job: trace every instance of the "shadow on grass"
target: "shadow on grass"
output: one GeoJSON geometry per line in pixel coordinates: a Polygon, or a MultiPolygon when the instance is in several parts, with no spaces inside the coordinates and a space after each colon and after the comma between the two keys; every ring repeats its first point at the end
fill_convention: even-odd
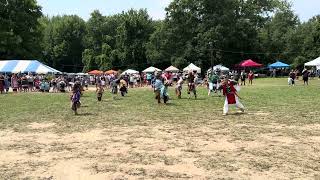
{"type": "Polygon", "coordinates": [[[93,116],[98,114],[88,113],[80,113],[75,116],[93,116]]]}

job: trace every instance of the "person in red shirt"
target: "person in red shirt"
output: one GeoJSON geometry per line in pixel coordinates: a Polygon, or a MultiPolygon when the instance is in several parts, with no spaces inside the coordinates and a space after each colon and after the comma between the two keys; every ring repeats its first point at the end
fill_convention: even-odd
{"type": "Polygon", "coordinates": [[[229,105],[235,104],[237,108],[238,108],[242,111],[240,112],[244,112],[244,107],[239,100],[239,95],[238,97],[237,91],[232,83],[232,82],[227,79],[224,79],[223,82],[222,87],[223,91],[223,95],[226,97],[224,106],[223,110],[223,114],[225,117],[228,113],[229,107],[229,105]]]}
{"type": "Polygon", "coordinates": [[[248,73],[249,84],[252,85],[253,84],[254,74],[251,70],[249,74],[248,73]]]}

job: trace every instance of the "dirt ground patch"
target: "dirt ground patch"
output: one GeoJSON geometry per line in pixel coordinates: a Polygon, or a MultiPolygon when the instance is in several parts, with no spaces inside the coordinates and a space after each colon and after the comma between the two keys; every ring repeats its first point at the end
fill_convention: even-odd
{"type": "MultiPolygon", "coordinates": [[[[20,178],[41,179],[45,178],[52,179],[135,179],[143,178],[148,179],[211,179],[221,178],[244,179],[262,179],[313,178],[319,175],[320,165],[319,160],[320,140],[319,136],[313,136],[308,139],[290,137],[286,134],[270,134],[266,133],[258,136],[256,140],[236,139],[230,135],[221,135],[226,129],[219,130],[212,126],[190,128],[182,130],[166,126],[145,127],[141,126],[129,127],[118,127],[114,126],[109,128],[95,129],[81,133],[59,134],[49,131],[20,133],[8,130],[0,132],[0,177],[5,178],[16,177],[20,178]]],[[[40,125],[33,123],[29,127],[35,130],[55,126],[53,125],[40,125]]],[[[313,129],[313,127],[301,127],[304,131],[313,129]]],[[[237,125],[242,128],[247,126],[237,125]]],[[[285,129],[290,130],[292,126],[285,129]]],[[[273,124],[267,127],[272,128],[273,124]]]]}

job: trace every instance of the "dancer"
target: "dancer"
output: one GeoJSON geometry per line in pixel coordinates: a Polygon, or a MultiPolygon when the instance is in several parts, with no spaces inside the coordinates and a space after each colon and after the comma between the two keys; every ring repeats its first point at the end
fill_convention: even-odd
{"type": "Polygon", "coordinates": [[[74,111],[75,115],[78,115],[78,112],[77,111],[79,107],[80,109],[81,103],[80,99],[81,97],[80,87],[78,83],[75,83],[72,89],[71,102],[72,106],[71,104],[71,109],[74,111]]]}
{"type": "Polygon", "coordinates": [[[219,77],[216,73],[212,72],[211,72],[208,78],[209,83],[208,96],[210,96],[213,91],[216,93],[217,93],[218,87],[218,81],[219,77]]]}
{"type": "MultiPolygon", "coordinates": [[[[112,90],[111,91],[113,95],[113,99],[115,100],[117,98],[118,94],[118,86],[120,82],[120,81],[116,76],[115,79],[112,81],[111,86],[112,86],[112,90]]],[[[127,82],[126,83],[127,85],[127,82]]]]}
{"type": "Polygon", "coordinates": [[[157,74],[155,78],[156,78],[155,80],[154,87],[155,99],[157,100],[158,104],[161,104],[161,93],[160,95],[161,91],[162,86],[163,88],[163,83],[161,79],[161,75],[159,74],[157,74]]]}
{"type": "Polygon", "coordinates": [[[164,104],[168,104],[167,103],[169,99],[168,91],[168,87],[170,84],[170,83],[168,80],[165,84],[165,85],[162,86],[160,94],[161,98],[162,100],[163,98],[164,104]]]}
{"type": "Polygon", "coordinates": [[[189,72],[188,79],[188,88],[189,100],[191,97],[191,91],[194,95],[196,100],[197,98],[196,90],[195,81],[195,76],[193,72],[191,72],[193,71],[189,72]]]}
{"type": "Polygon", "coordinates": [[[182,92],[181,94],[182,90],[183,80],[182,76],[180,76],[178,82],[177,83],[176,90],[176,94],[179,100],[180,99],[181,99],[182,92]]]}
{"type": "Polygon", "coordinates": [[[122,76],[120,79],[120,86],[119,84],[120,88],[121,96],[124,97],[126,93],[127,95],[128,92],[127,87],[127,83],[126,82],[123,78],[122,76]]]}
{"type": "Polygon", "coordinates": [[[104,90],[103,86],[100,84],[99,83],[96,90],[97,96],[98,101],[102,101],[102,98],[104,90]]]}
{"type": "Polygon", "coordinates": [[[242,111],[240,112],[244,112],[244,107],[239,100],[239,95],[238,97],[237,91],[234,87],[233,83],[231,82],[226,78],[225,78],[223,82],[222,89],[223,87],[223,95],[226,97],[224,106],[223,110],[223,114],[225,117],[228,113],[229,107],[229,105],[235,104],[237,108],[238,108],[242,111]]]}

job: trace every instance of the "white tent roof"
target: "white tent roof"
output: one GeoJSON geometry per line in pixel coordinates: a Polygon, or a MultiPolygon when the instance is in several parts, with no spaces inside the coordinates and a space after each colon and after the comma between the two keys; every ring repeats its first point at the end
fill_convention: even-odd
{"type": "Polygon", "coordinates": [[[318,58],[314,60],[304,64],[306,65],[304,66],[320,66],[320,57],[318,57],[318,58]]]}
{"type": "Polygon", "coordinates": [[[42,63],[36,60],[6,60],[4,61],[0,61],[0,72],[7,73],[26,73],[30,72],[32,73],[43,74],[54,73],[56,74],[61,72],[42,63]]]}
{"type": "Polygon", "coordinates": [[[161,72],[162,70],[159,69],[151,66],[151,67],[148,68],[143,71],[145,73],[153,73],[157,71],[157,72],[161,72]]]}
{"type": "Polygon", "coordinates": [[[198,71],[196,72],[201,73],[201,68],[198,67],[192,63],[190,65],[183,69],[184,72],[194,71],[198,71]]]}
{"type": "MultiPolygon", "coordinates": [[[[224,71],[230,71],[230,69],[222,65],[217,65],[213,67],[214,72],[215,71],[219,69],[219,70],[224,71]]],[[[212,69],[211,68],[207,71],[211,71],[212,69]]]]}
{"type": "Polygon", "coordinates": [[[168,67],[165,71],[168,72],[177,72],[181,71],[177,68],[173,66],[168,67]]]}
{"type": "Polygon", "coordinates": [[[129,69],[125,71],[120,75],[129,74],[138,74],[139,72],[135,70],[129,69]]]}

